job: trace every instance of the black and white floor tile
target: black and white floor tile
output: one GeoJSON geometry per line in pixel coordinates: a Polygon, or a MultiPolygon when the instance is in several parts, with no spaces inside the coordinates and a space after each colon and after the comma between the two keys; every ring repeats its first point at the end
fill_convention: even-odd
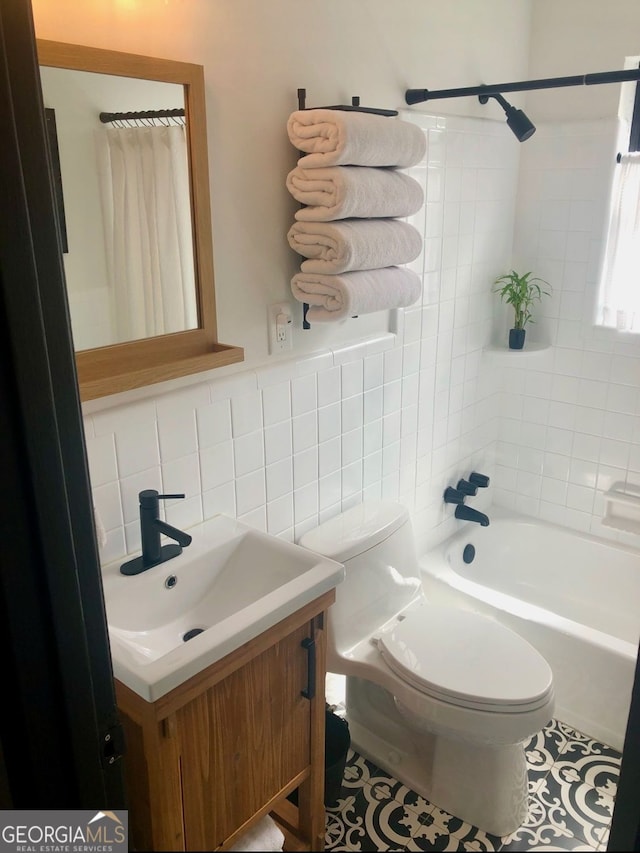
{"type": "Polygon", "coordinates": [[[521,851],[543,850],[554,851],[605,851],[616,791],[621,758],[620,753],[553,719],[546,728],[532,738],[526,748],[529,776],[529,809],[526,821],[518,830],[505,837],[491,835],[441,810],[356,753],[350,751],[340,798],[335,808],[327,809],[325,850],[334,851],[521,851]]]}

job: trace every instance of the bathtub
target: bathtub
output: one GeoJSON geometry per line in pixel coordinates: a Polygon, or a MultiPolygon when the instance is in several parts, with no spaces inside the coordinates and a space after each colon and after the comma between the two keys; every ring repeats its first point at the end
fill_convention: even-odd
{"type": "Polygon", "coordinates": [[[468,523],[454,536],[419,559],[426,595],[432,602],[457,606],[487,614],[516,631],[543,654],[554,672],[556,696],[555,717],[583,733],[622,751],[640,635],[640,551],[495,508],[490,512],[491,526],[484,528],[468,523]],[[476,554],[470,563],[462,558],[466,545],[472,545],[476,554]]]}

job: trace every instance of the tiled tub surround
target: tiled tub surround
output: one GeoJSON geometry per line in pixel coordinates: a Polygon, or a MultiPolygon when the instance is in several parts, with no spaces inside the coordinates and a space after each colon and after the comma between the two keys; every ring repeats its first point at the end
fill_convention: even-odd
{"type": "MultiPolygon", "coordinates": [[[[167,521],[184,528],[222,511],[289,540],[363,498],[400,498],[414,514],[419,548],[448,536],[458,523],[441,500],[445,487],[474,468],[489,472],[496,435],[495,386],[490,373],[479,371],[482,348],[490,341],[494,299],[487,284],[507,265],[510,252],[519,151],[500,121],[430,117],[411,114],[429,136],[426,162],[409,171],[425,188],[426,207],[410,220],[424,235],[424,252],[410,265],[424,277],[422,302],[411,308],[390,313],[394,332],[315,355],[274,361],[273,366],[250,369],[176,390],[160,392],[156,397],[84,415],[94,501],[109,538],[100,555],[105,562],[139,550],[137,494],[144,487],[187,494],[185,500],[166,503],[167,521]]],[[[357,337],[358,319],[348,321],[357,337]]]]}
{"type": "Polygon", "coordinates": [[[542,731],[533,737],[526,747],[530,792],[528,818],[518,830],[506,837],[492,836],[448,814],[415,793],[356,753],[350,752],[341,796],[335,808],[328,809],[325,849],[335,851],[498,851],[561,850],[604,851],[606,847],[620,767],[619,753],[553,719],[542,731]]]}
{"type": "Polygon", "coordinates": [[[605,510],[603,494],[616,482],[640,485],[640,341],[637,336],[592,327],[611,174],[615,166],[616,122],[610,121],[560,123],[541,127],[522,149],[513,263],[530,270],[553,283],[553,297],[540,305],[538,323],[532,329],[532,338],[551,343],[550,349],[516,358],[494,353],[485,354],[486,367],[499,383],[499,418],[493,498],[498,503],[559,524],[638,547],[639,537],[601,525],[605,510]]]}

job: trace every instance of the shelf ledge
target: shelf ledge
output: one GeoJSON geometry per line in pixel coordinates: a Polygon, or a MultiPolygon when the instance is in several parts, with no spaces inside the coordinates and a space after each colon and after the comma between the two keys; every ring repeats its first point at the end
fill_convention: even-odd
{"type": "Polygon", "coordinates": [[[510,349],[506,346],[490,345],[483,349],[483,354],[490,359],[502,362],[512,359],[520,360],[537,359],[542,357],[546,354],[550,353],[552,349],[551,345],[547,343],[532,342],[524,345],[526,346],[521,350],[516,350],[510,349]]]}

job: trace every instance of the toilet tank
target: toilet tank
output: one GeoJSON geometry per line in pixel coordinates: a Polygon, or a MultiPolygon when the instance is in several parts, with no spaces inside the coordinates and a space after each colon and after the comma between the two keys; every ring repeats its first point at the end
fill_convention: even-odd
{"type": "Polygon", "coordinates": [[[336,600],[329,610],[329,663],[333,652],[343,655],[359,642],[375,633],[386,621],[403,609],[420,594],[422,589],[410,517],[406,508],[396,502],[365,502],[338,515],[302,536],[298,544],[345,564],[345,580],[336,587],[336,600]]]}

